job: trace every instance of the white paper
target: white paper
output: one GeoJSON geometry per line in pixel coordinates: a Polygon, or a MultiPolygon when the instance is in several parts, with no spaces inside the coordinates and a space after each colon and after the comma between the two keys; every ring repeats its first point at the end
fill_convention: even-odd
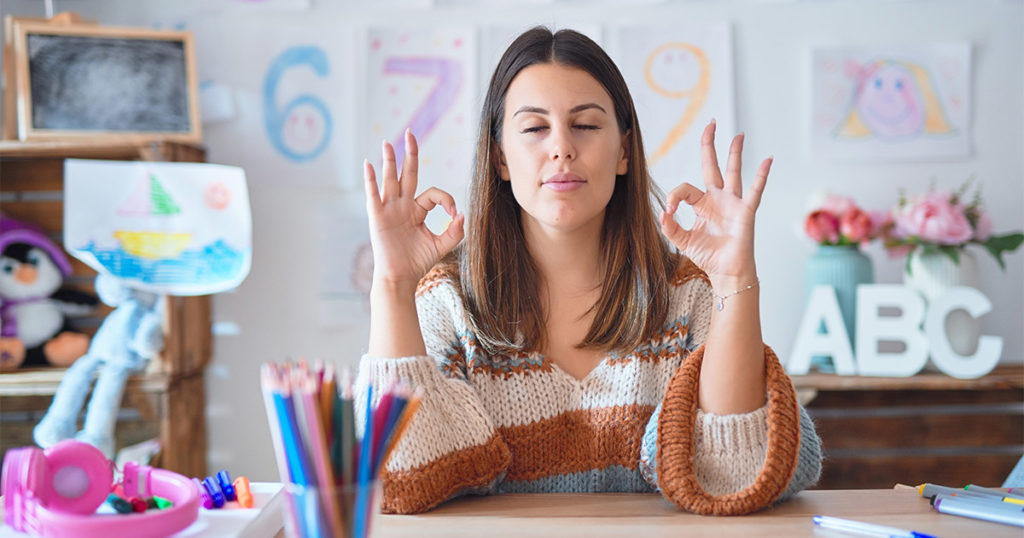
{"type": "Polygon", "coordinates": [[[184,296],[217,293],[234,288],[243,281],[250,269],[252,252],[251,216],[244,171],[240,168],[213,164],[76,160],[70,159],[65,162],[64,243],[68,252],[97,271],[105,272],[126,280],[133,286],[153,292],[184,296]]]}
{"type": "MultiPolygon", "coordinates": [[[[408,127],[417,138],[419,149],[418,193],[434,185],[454,196],[460,212],[466,209],[468,184],[471,173],[477,130],[477,113],[474,109],[474,90],[476,82],[476,40],[472,27],[421,27],[417,28],[371,28],[366,37],[366,71],[362,81],[366,91],[364,127],[358,135],[361,157],[369,159],[376,169],[379,182],[381,178],[381,140],[388,139],[394,147],[400,167],[404,157],[404,132],[408,127]]],[[[428,214],[427,225],[436,232],[442,232],[449,218],[441,210],[428,214]]]]}
{"type": "Polygon", "coordinates": [[[731,32],[728,23],[679,24],[669,27],[638,26],[621,28],[614,34],[612,51],[631,91],[637,111],[651,175],[657,184],[667,192],[685,181],[699,185],[701,176],[700,140],[704,126],[714,117],[717,124],[716,149],[723,166],[732,137],[736,134],[731,32]]]}
{"type": "Polygon", "coordinates": [[[882,161],[964,158],[970,155],[970,83],[971,64],[969,43],[906,46],[902,48],[860,49],[841,47],[824,47],[812,51],[811,66],[812,85],[811,148],[813,154],[837,160],[882,161]]]}

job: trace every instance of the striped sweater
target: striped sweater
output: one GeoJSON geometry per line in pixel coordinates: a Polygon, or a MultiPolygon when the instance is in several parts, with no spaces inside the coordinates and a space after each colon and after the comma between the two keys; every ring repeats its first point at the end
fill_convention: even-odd
{"type": "Polygon", "coordinates": [[[363,356],[357,380],[357,402],[365,402],[368,379],[403,379],[426,390],[422,404],[381,474],[384,486],[383,511],[390,513],[415,513],[428,510],[451,498],[468,493],[547,492],[659,492],[681,508],[701,514],[731,515],[754,512],[815,483],[821,471],[820,441],[807,414],[797,402],[794,388],[771,349],[765,346],[767,401],[764,407],[741,415],[715,415],[702,412],[697,405],[697,385],[712,308],[711,289],[705,275],[686,259],[673,281],[669,318],[660,336],[626,354],[610,354],[582,380],[575,379],[539,353],[492,357],[478,345],[468,326],[458,287],[437,271],[422,280],[415,300],[428,356],[393,358],[363,356]]]}

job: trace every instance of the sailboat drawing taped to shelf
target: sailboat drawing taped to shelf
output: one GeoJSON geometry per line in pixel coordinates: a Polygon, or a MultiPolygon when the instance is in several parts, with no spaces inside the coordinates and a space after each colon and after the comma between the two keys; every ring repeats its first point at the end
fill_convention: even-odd
{"type": "Polygon", "coordinates": [[[195,295],[219,292],[237,286],[248,273],[251,262],[251,220],[243,170],[236,167],[194,163],[147,163],[111,161],[67,160],[65,167],[65,245],[69,252],[93,268],[132,281],[138,286],[156,292],[177,295],[195,295]]]}

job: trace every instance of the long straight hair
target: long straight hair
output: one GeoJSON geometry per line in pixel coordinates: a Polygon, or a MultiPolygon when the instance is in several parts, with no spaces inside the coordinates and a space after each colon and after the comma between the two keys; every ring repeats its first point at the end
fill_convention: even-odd
{"type": "Polygon", "coordinates": [[[500,146],[506,94],[513,80],[524,68],[537,64],[551,63],[585,70],[602,85],[612,98],[619,133],[627,135],[628,171],[616,177],[613,194],[606,209],[601,238],[605,278],[599,299],[593,306],[594,320],[579,348],[626,352],[648,341],[663,329],[669,306],[669,282],[678,259],[660,233],[655,210],[665,207],[660,191],[650,179],[633,102],[622,74],[601,47],[584,35],[568,29],[553,33],[545,27],[536,27],[520,35],[505,51],[490,81],[482,111],[470,194],[468,231],[463,244],[447,260],[450,274],[456,271],[471,329],[480,344],[491,354],[517,354],[544,349],[546,319],[539,292],[537,268],[527,249],[520,211],[509,182],[501,180],[498,167],[501,160],[500,146]]]}

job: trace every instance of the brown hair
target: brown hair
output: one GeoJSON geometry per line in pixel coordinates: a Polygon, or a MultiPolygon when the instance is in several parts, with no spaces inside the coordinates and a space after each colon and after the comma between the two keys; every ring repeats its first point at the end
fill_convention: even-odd
{"type": "Polygon", "coordinates": [[[620,133],[627,134],[628,173],[617,176],[613,194],[606,210],[601,238],[605,279],[592,325],[578,348],[628,350],[647,342],[663,328],[668,311],[669,283],[677,259],[660,233],[654,209],[665,207],[660,191],[649,177],[643,146],[632,98],[620,72],[602,48],[584,35],[571,30],[552,31],[538,26],[519,36],[504,53],[492,76],[483,106],[470,195],[467,235],[462,245],[446,261],[451,273],[457,259],[459,283],[470,326],[479,342],[488,352],[510,354],[543,349],[546,331],[537,270],[527,248],[521,222],[521,210],[513,196],[509,181],[501,181],[498,168],[505,99],[510,84],[520,71],[534,64],[551,63],[582,69],[595,78],[611,96],[620,133]]]}

